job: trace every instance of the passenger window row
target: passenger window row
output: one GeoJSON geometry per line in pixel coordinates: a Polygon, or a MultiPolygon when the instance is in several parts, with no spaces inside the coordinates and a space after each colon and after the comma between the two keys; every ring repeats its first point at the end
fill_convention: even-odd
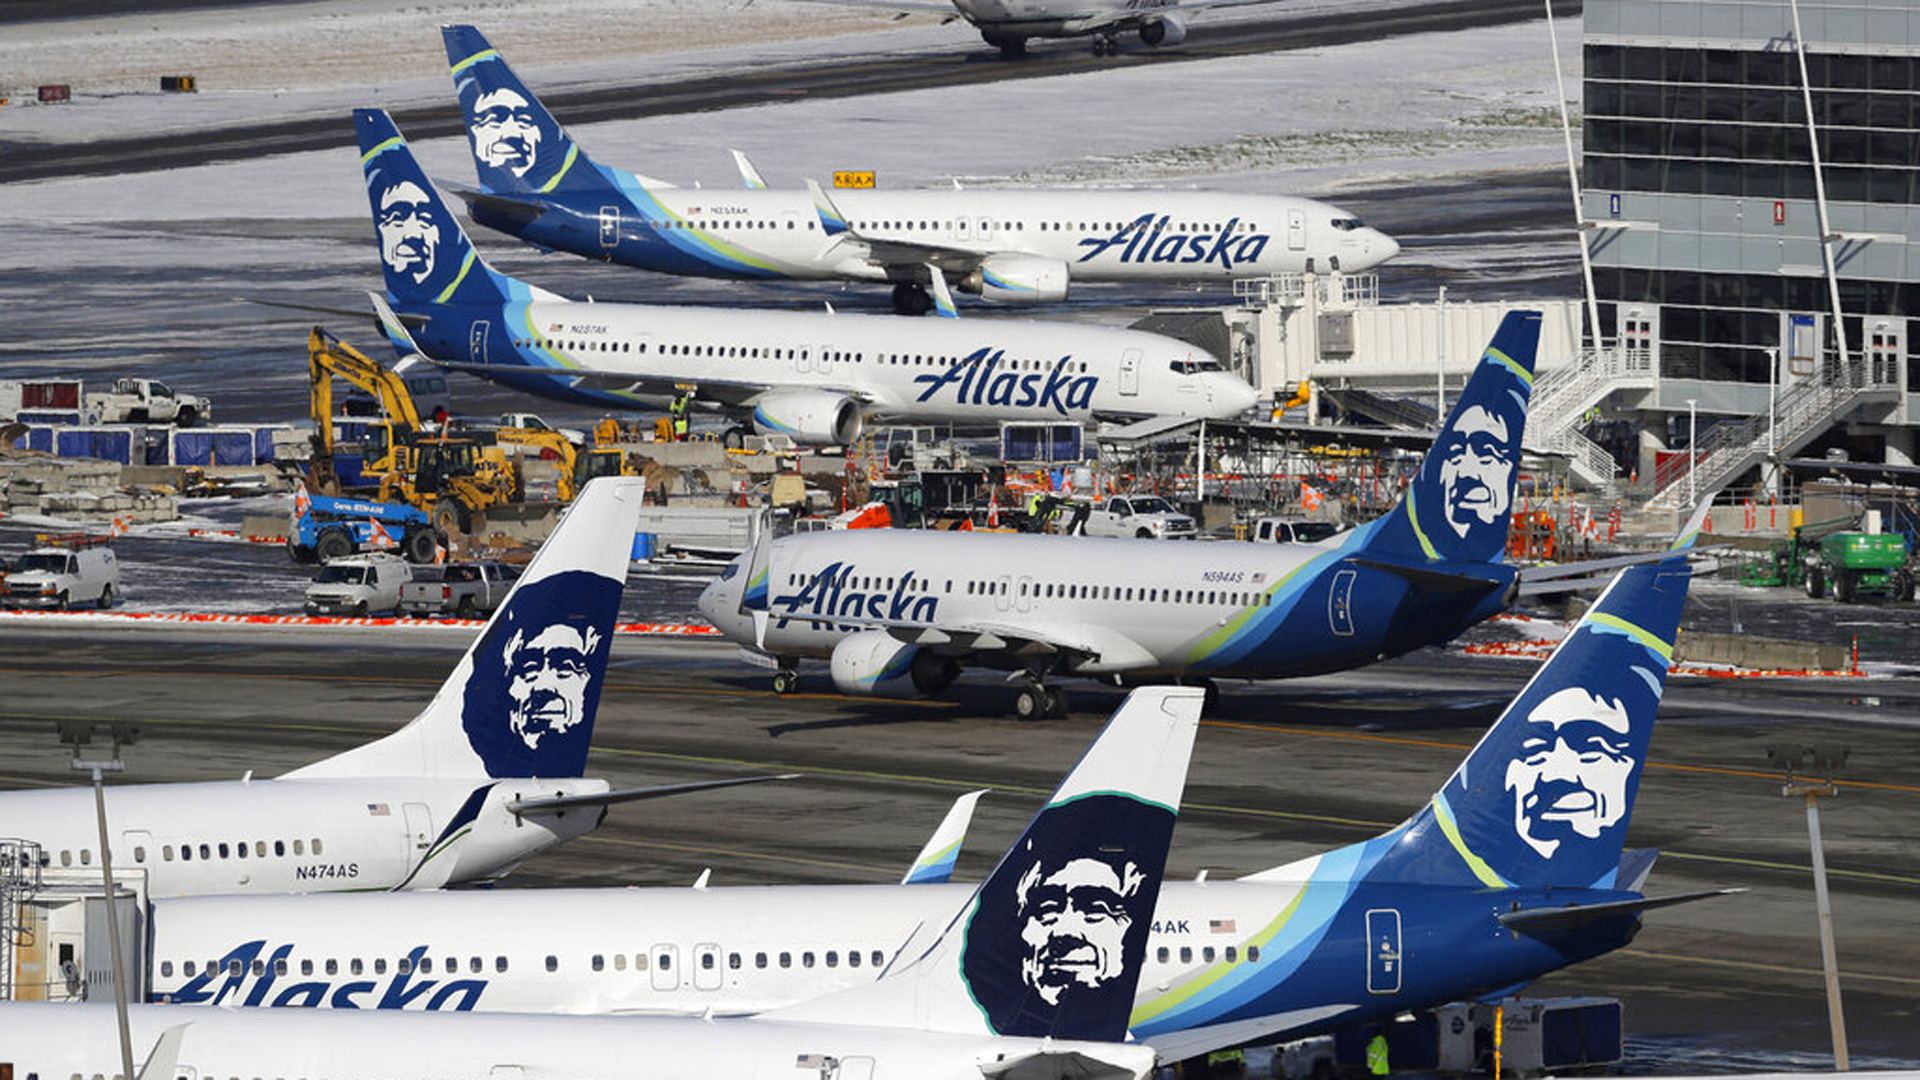
{"type": "MultiPolygon", "coordinates": [[[[1239,951],[1236,946],[1228,945],[1217,954],[1215,946],[1203,946],[1199,951],[1202,962],[1210,964],[1216,962],[1216,957],[1230,964],[1240,962],[1239,951]]],[[[1180,946],[1177,951],[1180,964],[1190,964],[1194,961],[1195,949],[1190,946],[1180,946]]],[[[1169,946],[1159,946],[1154,957],[1158,963],[1165,964],[1170,962],[1174,951],[1169,946]]],[[[1247,945],[1245,951],[1245,961],[1251,963],[1259,962],[1261,949],[1256,945],[1247,945]]]]}
{"type": "MultiPolygon", "coordinates": [[[[385,975],[389,969],[389,961],[381,956],[370,961],[359,958],[350,958],[344,961],[332,958],[317,962],[313,959],[301,959],[297,965],[300,976],[311,976],[317,973],[333,976],[344,973],[354,976],[366,974],[385,975]]],[[[417,971],[422,974],[440,973],[448,975],[463,974],[463,957],[434,958],[423,955],[417,965],[417,971]]],[[[266,973],[268,960],[256,958],[248,964],[237,958],[229,958],[224,963],[225,974],[232,976],[247,974],[260,977],[266,973]]],[[[224,964],[219,960],[205,961],[204,968],[193,959],[180,963],[181,975],[191,977],[202,972],[219,974],[224,964]]],[[[488,966],[481,956],[464,957],[465,974],[482,974],[488,966]]],[[[393,970],[402,975],[415,973],[416,965],[411,957],[402,957],[392,963],[393,970]]],[[[288,976],[295,966],[284,958],[271,962],[275,976],[288,976]]],[[[509,971],[509,959],[502,955],[493,958],[492,968],[497,974],[509,971]]],[[[172,978],[175,970],[174,960],[162,960],[159,970],[163,978],[172,978]]]]}
{"type": "MultiPolygon", "coordinates": [[[[203,861],[215,859],[284,857],[305,855],[310,843],[312,855],[319,856],[324,852],[321,838],[303,839],[269,841],[263,840],[178,845],[178,860],[184,862],[197,858],[203,861]]],[[[135,864],[146,864],[149,856],[145,845],[136,845],[131,849],[135,864]]],[[[63,848],[59,854],[60,866],[67,867],[75,866],[75,850],[63,848]]],[[[89,866],[93,864],[91,848],[80,848],[78,852],[78,865],[89,866]]],[[[176,861],[176,846],[166,843],[161,849],[162,861],[176,861]]]]}

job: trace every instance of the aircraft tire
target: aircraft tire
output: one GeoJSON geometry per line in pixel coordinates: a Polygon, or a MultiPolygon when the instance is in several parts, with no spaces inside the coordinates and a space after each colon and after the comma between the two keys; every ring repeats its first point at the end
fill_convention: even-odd
{"type": "Polygon", "coordinates": [[[789,695],[797,691],[799,682],[799,676],[797,672],[786,670],[779,670],[772,676],[772,687],[775,694],[781,696],[789,695]]]}
{"type": "Polygon", "coordinates": [[[1051,696],[1044,686],[1036,684],[1024,687],[1018,693],[1015,700],[1015,711],[1018,718],[1023,721],[1032,721],[1045,718],[1050,714],[1051,696]]]}
{"type": "Polygon", "coordinates": [[[1069,697],[1067,691],[1062,688],[1051,688],[1047,690],[1048,704],[1047,717],[1051,719],[1067,719],[1070,711],[1069,697]]]}

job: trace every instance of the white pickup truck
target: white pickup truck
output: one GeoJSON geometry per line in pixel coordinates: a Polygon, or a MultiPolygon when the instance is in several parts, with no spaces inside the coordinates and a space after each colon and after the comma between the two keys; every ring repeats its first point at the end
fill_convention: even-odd
{"type": "Polygon", "coordinates": [[[205,397],[177,392],[158,380],[138,378],[119,378],[108,393],[87,395],[88,410],[97,412],[101,423],[133,423],[174,424],[181,427],[189,427],[211,420],[212,405],[205,397]]]}
{"type": "Polygon", "coordinates": [[[1163,497],[1147,495],[1116,495],[1109,498],[1104,505],[1091,511],[1084,525],[1084,534],[1098,536],[1173,539],[1191,539],[1197,537],[1197,524],[1192,517],[1177,511],[1163,497]]]}
{"type": "Polygon", "coordinates": [[[103,610],[111,607],[119,584],[118,564],[113,551],[99,538],[65,538],[42,543],[24,554],[5,576],[0,596],[8,607],[66,609],[80,603],[93,603],[103,610]]]}

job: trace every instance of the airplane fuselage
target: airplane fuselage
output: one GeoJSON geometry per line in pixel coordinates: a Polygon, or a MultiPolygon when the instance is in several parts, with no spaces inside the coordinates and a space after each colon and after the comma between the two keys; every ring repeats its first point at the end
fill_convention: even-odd
{"type": "MultiPolygon", "coordinates": [[[[156,999],[184,1004],[446,1011],[727,1015],[760,1012],[874,980],[928,927],[937,929],[969,897],[971,885],[539,890],[324,897],[189,899],[155,905],[149,985],[156,999]]],[[[1300,864],[1293,880],[1167,882],[1157,905],[1131,1027],[1139,1035],[1277,1016],[1272,1032],[1288,1038],[1515,984],[1623,944],[1638,925],[1631,917],[1553,943],[1505,932],[1495,918],[1511,906],[1546,903],[1542,891],[1351,884],[1338,853],[1300,864]]],[[[1631,895],[1605,890],[1559,890],[1553,903],[1579,903],[1631,895]]]]}
{"type": "MultiPolygon", "coordinates": [[[[1063,268],[1068,280],[1080,282],[1176,281],[1219,282],[1285,273],[1369,270],[1397,253],[1398,244],[1337,207],[1300,197],[1176,191],[844,190],[832,192],[834,204],[859,240],[946,249],[984,259],[984,275],[1016,282],[1023,264],[1042,263],[1063,268]]],[[[490,210],[484,200],[471,207],[475,221],[539,245],[645,269],[695,276],[829,280],[912,280],[903,264],[879,265],[865,255],[865,245],[826,232],[806,191],[645,187],[630,181],[622,185],[623,206],[606,196],[552,194],[538,197],[544,211],[536,215],[490,210]]],[[[959,287],[981,292],[981,282],[954,271],[959,287]]],[[[991,298],[1017,302],[1018,296],[989,294],[991,298]]]]}
{"type": "Polygon", "coordinates": [[[696,403],[758,406],[768,395],[801,394],[854,402],[866,416],[906,423],[991,424],[1004,420],[1058,421],[1153,415],[1233,416],[1254,404],[1254,390],[1202,350],[1171,338],[1135,331],[1015,320],[919,319],[781,311],[744,311],[537,299],[498,308],[443,309],[413,337],[434,359],[509,369],[487,375],[527,391],[604,407],[660,406],[676,384],[702,387],[696,403]]]}
{"type": "MultiPolygon", "coordinates": [[[[106,788],[105,803],[117,870],[145,873],[151,898],[221,894],[431,888],[498,877],[537,851],[590,830],[599,821],[600,809],[528,816],[524,824],[505,808],[513,798],[604,792],[606,781],[372,778],[351,780],[267,780],[116,786],[106,788]]],[[[93,792],[85,788],[0,792],[0,832],[40,844],[47,865],[64,869],[97,867],[100,853],[93,792]]]]}
{"type": "MultiPolygon", "coordinates": [[[[1077,674],[1137,677],[1186,674],[1238,678],[1292,677],[1341,670],[1445,640],[1502,608],[1509,567],[1475,563],[1470,569],[1489,583],[1476,603],[1419,591],[1398,575],[1351,559],[1365,542],[1371,525],[1318,545],[1267,545],[1005,534],[849,530],[797,535],[774,541],[766,585],[767,621],[757,647],[779,657],[825,657],[848,635],[893,626],[896,637],[924,626],[956,639],[935,649],[966,653],[969,633],[1029,636],[1062,645],[1084,644],[1063,669],[1077,674]]],[[[712,585],[700,600],[702,613],[732,639],[753,646],[757,633],[753,618],[739,612],[744,573],[735,572],[712,585]]]]}

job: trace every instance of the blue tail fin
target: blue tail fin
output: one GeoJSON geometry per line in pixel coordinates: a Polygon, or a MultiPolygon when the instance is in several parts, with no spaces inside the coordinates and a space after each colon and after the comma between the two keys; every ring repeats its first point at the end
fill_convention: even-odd
{"type": "Polygon", "coordinates": [[[418,163],[391,119],[383,110],[359,109],[354,114],[364,173],[390,300],[402,311],[418,311],[427,304],[482,305],[500,305],[516,294],[515,283],[487,266],[418,163]]]}
{"type": "Polygon", "coordinates": [[[1399,505],[1385,518],[1364,546],[1368,552],[1430,562],[1455,561],[1492,562],[1504,555],[1541,322],[1539,312],[1515,311],[1506,315],[1399,505]]]}
{"type": "Polygon", "coordinates": [[[1192,689],[1150,686],[1131,693],[1100,737],[936,941],[873,983],[765,1016],[770,1018],[1117,1043],[1125,1038],[1204,694],[1192,689]]]}
{"type": "Polygon", "coordinates": [[[534,194],[603,191],[615,186],[520,79],[483,34],[470,25],[442,26],[444,44],[464,116],[480,187],[495,194],[534,194]]]}
{"type": "Polygon", "coordinates": [[[1691,577],[1684,552],[1655,564],[1630,567],[1620,574],[1496,722],[1432,801],[1405,825],[1368,845],[1380,851],[1378,862],[1365,873],[1366,880],[1516,886],[1611,887],[1621,863],[1624,841],[1691,577]]]}
{"type": "Polygon", "coordinates": [[[382,739],[288,774],[291,779],[385,776],[563,778],[583,775],[638,517],[642,489],[636,482],[609,477],[590,480],[431,703],[403,728],[382,739]]]}

